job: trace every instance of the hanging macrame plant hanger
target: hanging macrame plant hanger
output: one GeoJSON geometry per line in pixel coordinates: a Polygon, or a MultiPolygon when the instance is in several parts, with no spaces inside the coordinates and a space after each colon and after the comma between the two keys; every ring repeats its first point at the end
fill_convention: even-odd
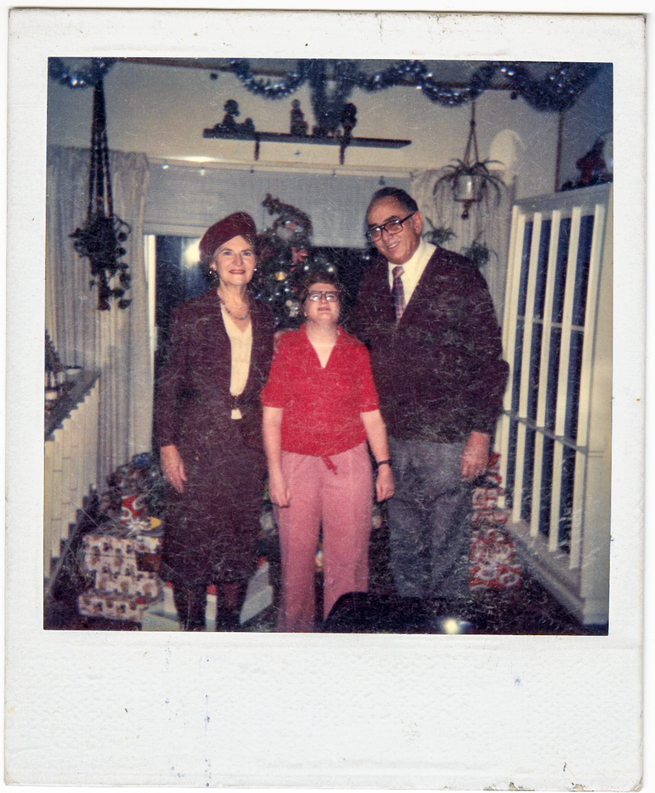
{"type": "Polygon", "coordinates": [[[127,253],[123,245],[131,230],[127,223],[114,214],[112,192],[105,102],[102,76],[97,78],[94,88],[93,115],[91,135],[91,146],[88,207],[85,225],[71,234],[76,251],[82,256],[88,258],[92,277],[90,287],[98,286],[98,310],[110,310],[110,299],[117,299],[119,309],[127,308],[132,301],[123,297],[131,282],[128,264],[118,260],[127,253]],[[112,286],[110,281],[118,273],[120,286],[112,286]]]}

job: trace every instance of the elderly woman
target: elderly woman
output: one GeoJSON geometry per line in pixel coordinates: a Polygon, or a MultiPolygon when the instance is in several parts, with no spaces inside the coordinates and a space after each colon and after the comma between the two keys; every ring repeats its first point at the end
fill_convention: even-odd
{"type": "Polygon", "coordinates": [[[328,272],[319,272],[305,278],[301,299],[305,321],[301,329],[286,333],[279,342],[267,384],[262,392],[264,443],[268,464],[270,494],[280,535],[282,570],[282,599],[277,628],[281,631],[312,631],[315,618],[314,578],[315,558],[321,525],[324,579],[324,618],[343,593],[368,590],[368,556],[373,494],[373,480],[367,440],[377,464],[376,494],[379,501],[393,496],[394,484],[386,433],[371,372],[368,353],[364,345],[338,326],[342,291],[335,276],[328,272]]]}
{"type": "Polygon", "coordinates": [[[184,630],[202,630],[205,626],[206,586],[212,582],[217,588],[217,630],[236,630],[248,580],[256,568],[256,547],[266,462],[261,444],[261,409],[258,396],[267,376],[273,352],[274,317],[268,308],[250,297],[248,287],[255,268],[255,223],[249,215],[240,211],[211,226],[200,241],[201,262],[214,284],[206,293],[179,306],[174,313],[167,360],[158,382],[156,425],[163,474],[170,487],[164,539],[164,571],[172,581],[179,620],[184,630]]]}

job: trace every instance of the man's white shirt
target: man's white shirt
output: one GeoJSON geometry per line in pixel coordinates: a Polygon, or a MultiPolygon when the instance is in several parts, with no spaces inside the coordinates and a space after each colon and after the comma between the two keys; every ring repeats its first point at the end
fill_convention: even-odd
{"type": "MultiPolygon", "coordinates": [[[[421,239],[418,248],[410,259],[402,265],[404,271],[401,277],[403,284],[405,302],[405,306],[407,306],[424,271],[426,266],[436,249],[436,246],[421,239]]],[[[389,285],[391,290],[393,284],[393,269],[398,265],[388,262],[389,285]]]]}

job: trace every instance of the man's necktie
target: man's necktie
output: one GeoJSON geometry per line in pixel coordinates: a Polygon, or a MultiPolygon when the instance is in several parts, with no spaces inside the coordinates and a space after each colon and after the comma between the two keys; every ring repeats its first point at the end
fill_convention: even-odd
{"type": "Polygon", "coordinates": [[[401,277],[404,272],[404,268],[401,266],[395,266],[392,271],[393,282],[392,287],[392,293],[394,304],[396,318],[396,322],[399,322],[405,309],[405,301],[403,283],[401,277]]]}

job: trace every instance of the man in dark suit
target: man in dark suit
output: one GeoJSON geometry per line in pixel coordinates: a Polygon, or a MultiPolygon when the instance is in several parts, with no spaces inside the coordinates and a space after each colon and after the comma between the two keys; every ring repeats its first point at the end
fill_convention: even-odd
{"type": "Polygon", "coordinates": [[[461,601],[468,597],[468,562],[470,546],[468,519],[471,503],[471,482],[487,470],[491,440],[507,379],[508,365],[503,361],[499,328],[485,280],[468,259],[430,244],[421,238],[422,218],[415,201],[401,188],[383,188],[375,193],[367,210],[367,236],[380,254],[365,273],[360,286],[355,314],[355,329],[370,346],[373,370],[390,439],[396,494],[388,506],[392,569],[398,595],[431,600],[461,601]]]}

